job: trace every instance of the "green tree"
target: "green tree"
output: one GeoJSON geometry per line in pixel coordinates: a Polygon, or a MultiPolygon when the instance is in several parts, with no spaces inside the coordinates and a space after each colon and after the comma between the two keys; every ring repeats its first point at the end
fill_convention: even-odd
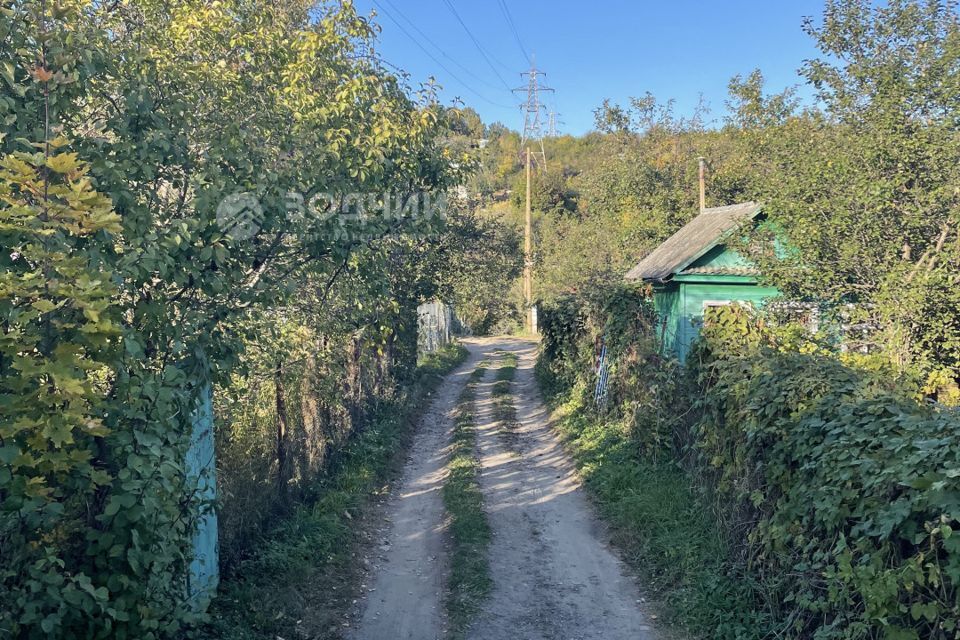
{"type": "MultiPolygon", "coordinates": [[[[576,195],[576,217],[566,219],[553,215],[538,216],[536,270],[538,295],[549,301],[562,293],[594,286],[597,280],[616,280],[647,253],[698,213],[698,155],[708,160],[708,206],[728,204],[748,198],[749,183],[742,148],[733,132],[708,130],[704,125],[702,108],[689,117],[676,116],[671,103],[660,103],[649,93],[622,106],[605,101],[596,112],[597,133],[582,140],[579,149],[589,160],[580,160],[579,169],[567,178],[565,188],[576,195]]],[[[543,211],[563,211],[562,198],[553,188],[540,197],[543,211]]]]}
{"type": "Polygon", "coordinates": [[[416,94],[369,54],[374,27],[347,3],[147,0],[116,3],[13,1],[0,6],[0,158],[0,240],[4,249],[0,306],[2,310],[0,503],[3,519],[0,528],[0,631],[14,636],[151,638],[175,634],[192,615],[184,588],[193,498],[185,489],[184,453],[200,388],[229,379],[245,346],[235,321],[253,313],[280,313],[304,284],[320,290],[345,272],[361,283],[362,301],[343,293],[339,302],[373,310],[351,320],[362,328],[387,326],[402,304],[381,258],[386,238],[408,230],[416,220],[383,215],[311,217],[288,194],[394,192],[401,196],[442,191],[459,180],[468,163],[444,148],[445,116],[429,92],[416,94]],[[223,214],[239,192],[256,222],[241,236],[223,214]]]}
{"type": "Polygon", "coordinates": [[[523,267],[523,257],[520,237],[515,229],[500,218],[469,211],[454,212],[444,236],[442,251],[436,255],[446,263],[441,275],[443,298],[454,304],[458,315],[472,332],[479,335],[509,331],[522,323],[522,312],[510,292],[523,267]]]}
{"type": "MultiPolygon", "coordinates": [[[[547,171],[533,171],[531,177],[531,208],[541,214],[552,216],[563,216],[577,213],[578,206],[577,201],[578,195],[570,182],[570,176],[559,170],[551,169],[547,171]]],[[[522,173],[514,181],[512,187],[512,203],[517,210],[524,210],[526,195],[526,176],[522,173]]]]}
{"type": "Polygon", "coordinates": [[[734,92],[741,100],[737,107],[737,124],[744,129],[746,144],[765,160],[765,171],[757,175],[756,187],[770,214],[770,232],[753,246],[752,256],[787,296],[828,301],[848,321],[875,328],[868,339],[903,367],[916,365],[941,377],[945,369],[955,379],[960,371],[960,323],[957,316],[960,255],[957,178],[960,165],[960,137],[956,126],[960,101],[960,34],[956,3],[938,0],[919,2],[896,0],[879,6],[865,0],[828,1],[821,22],[805,24],[823,56],[807,63],[801,72],[817,93],[817,106],[795,116],[778,96],[764,98],[755,77],[746,83],[734,83],[734,92]],[[773,234],[787,247],[778,253],[770,249],[773,234]]]}

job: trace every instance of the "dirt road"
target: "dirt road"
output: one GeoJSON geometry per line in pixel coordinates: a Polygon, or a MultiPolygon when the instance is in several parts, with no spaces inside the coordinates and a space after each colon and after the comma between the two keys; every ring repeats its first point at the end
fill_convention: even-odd
{"type": "Polygon", "coordinates": [[[472,350],[466,362],[450,374],[436,393],[417,430],[402,477],[386,508],[383,525],[377,533],[371,575],[364,587],[364,599],[358,603],[358,626],[347,636],[356,640],[438,640],[445,636],[444,594],[446,571],[446,558],[444,533],[445,513],[441,494],[456,402],[472,371],[482,356],[479,350],[472,350]]]}
{"type": "Polygon", "coordinates": [[[466,341],[471,354],[467,363],[450,376],[437,396],[417,435],[401,486],[387,509],[388,524],[381,548],[383,556],[375,572],[354,640],[434,640],[445,636],[443,601],[446,565],[443,525],[445,516],[440,491],[455,402],[471,369],[486,356],[497,367],[497,350],[516,352],[520,359],[512,389],[518,422],[510,434],[504,434],[490,411],[490,383],[478,385],[476,404],[478,454],[483,468],[480,482],[493,535],[489,560],[494,589],[484,608],[467,633],[469,640],[652,640],[656,637],[641,609],[638,588],[607,544],[573,469],[551,429],[533,375],[536,345],[530,341],[505,338],[466,341]]]}

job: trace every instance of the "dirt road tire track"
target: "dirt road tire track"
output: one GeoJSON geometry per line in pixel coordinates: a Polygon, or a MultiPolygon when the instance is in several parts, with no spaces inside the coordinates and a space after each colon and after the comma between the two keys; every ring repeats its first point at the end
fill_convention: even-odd
{"type": "Polygon", "coordinates": [[[504,338],[465,341],[471,356],[443,383],[416,434],[402,482],[387,506],[388,525],[382,533],[381,559],[375,565],[357,629],[349,637],[355,640],[437,640],[447,634],[443,605],[446,565],[442,487],[456,401],[475,365],[498,349],[516,352],[520,359],[512,387],[518,422],[508,444],[491,411],[490,382],[477,385],[476,431],[482,468],[480,482],[494,537],[489,551],[494,592],[467,633],[467,640],[654,640],[658,638],[642,608],[639,588],[606,542],[574,468],[551,427],[533,375],[536,344],[527,340],[504,338]]]}
{"type": "Polygon", "coordinates": [[[654,640],[654,633],[640,607],[641,594],[617,557],[602,540],[602,533],[581,486],[575,469],[549,425],[548,413],[541,400],[533,374],[537,345],[528,341],[505,339],[497,346],[520,356],[512,388],[518,423],[514,426],[509,441],[505,441],[495,422],[481,419],[484,403],[491,403],[489,386],[479,388],[476,431],[482,466],[481,482],[493,534],[490,561],[494,590],[483,614],[476,620],[467,636],[469,640],[600,640],[654,640]]]}
{"type": "Polygon", "coordinates": [[[443,606],[447,569],[446,539],[444,530],[445,514],[441,493],[457,400],[474,368],[481,359],[480,350],[472,350],[470,355],[439,387],[417,428],[401,478],[385,508],[383,526],[376,532],[373,561],[363,595],[357,607],[357,625],[345,635],[352,640],[439,640],[446,634],[446,619],[443,606]]]}

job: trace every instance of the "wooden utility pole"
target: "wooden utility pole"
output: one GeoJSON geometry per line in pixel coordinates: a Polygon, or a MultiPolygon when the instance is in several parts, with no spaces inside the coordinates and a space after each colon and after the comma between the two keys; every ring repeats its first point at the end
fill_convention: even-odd
{"type": "Polygon", "coordinates": [[[524,296],[526,308],[526,328],[528,332],[533,333],[532,286],[532,225],[531,202],[531,152],[528,146],[526,152],[526,194],[525,217],[524,262],[524,296]]]}
{"type": "Polygon", "coordinates": [[[699,201],[700,213],[703,213],[705,209],[705,158],[701,156],[702,157],[698,157],[699,173],[699,201]]]}

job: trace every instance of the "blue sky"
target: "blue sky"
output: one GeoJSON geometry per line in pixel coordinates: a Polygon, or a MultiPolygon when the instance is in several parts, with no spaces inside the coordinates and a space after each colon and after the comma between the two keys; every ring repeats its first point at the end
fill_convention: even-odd
{"type": "Polygon", "coordinates": [[[376,10],[382,31],[378,50],[387,61],[410,72],[412,82],[422,82],[433,76],[444,88],[441,95],[446,103],[458,97],[479,111],[485,122],[500,121],[514,129],[522,127],[519,98],[506,90],[524,83],[519,73],[529,66],[523,50],[534,56],[538,67],[547,73],[546,82],[557,91],[546,99],[561,115],[560,132],[580,134],[593,128],[593,110],[606,98],[621,102],[650,90],[660,100],[675,99],[678,114],[689,115],[702,92],[714,118],[723,116],[729,78],[761,68],[772,91],[801,82],[796,72],[804,60],[817,55],[810,38],[800,29],[804,16],[820,17],[823,0],[596,0],[592,2],[569,0],[505,0],[508,11],[504,13],[499,0],[354,0],[362,15],[376,10]],[[464,30],[449,3],[470,30],[464,30]],[[474,45],[470,33],[480,43],[483,53],[474,45]],[[506,13],[512,18],[517,34],[511,28],[506,13]]]}

